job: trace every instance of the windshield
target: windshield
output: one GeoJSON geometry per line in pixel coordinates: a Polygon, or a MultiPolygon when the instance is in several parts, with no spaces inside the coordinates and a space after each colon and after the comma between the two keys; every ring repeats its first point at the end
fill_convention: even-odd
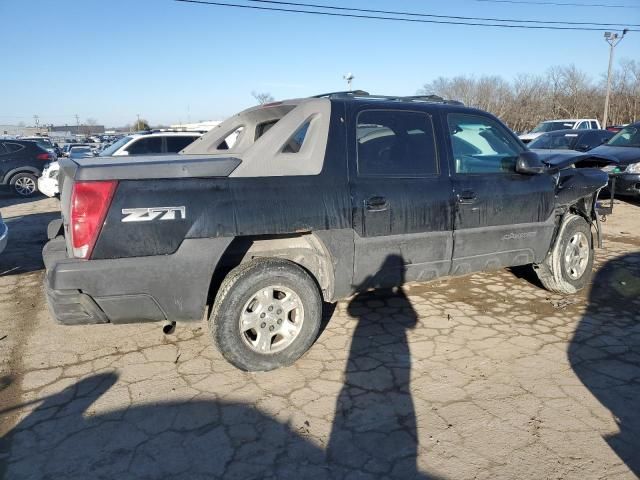
{"type": "Polygon", "coordinates": [[[577,140],[578,134],[545,134],[530,142],[528,146],[531,149],[572,149],[572,145],[577,140]]]}
{"type": "Polygon", "coordinates": [[[640,126],[627,126],[610,139],[607,145],[613,146],[628,147],[640,147],[640,126]]]}
{"type": "Polygon", "coordinates": [[[535,127],[530,133],[538,133],[547,132],[566,129],[572,129],[574,125],[574,122],[551,121],[549,122],[542,122],[535,127]]]}
{"type": "Polygon", "coordinates": [[[126,136],[119,140],[114,143],[110,146],[103,150],[98,154],[101,156],[110,156],[114,154],[117,150],[129,142],[134,137],[126,136]]]}

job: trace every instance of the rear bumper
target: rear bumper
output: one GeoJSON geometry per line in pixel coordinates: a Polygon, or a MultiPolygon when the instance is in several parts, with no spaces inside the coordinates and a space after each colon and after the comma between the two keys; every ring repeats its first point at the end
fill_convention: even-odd
{"type": "Polygon", "coordinates": [[[44,284],[50,313],[58,323],[72,325],[81,324],[146,322],[166,320],[175,321],[198,321],[202,319],[213,271],[230,242],[231,238],[207,239],[186,239],[174,255],[98,260],[80,260],[67,257],[64,238],[58,237],[48,242],[43,249],[43,258],[46,269],[44,284]]]}

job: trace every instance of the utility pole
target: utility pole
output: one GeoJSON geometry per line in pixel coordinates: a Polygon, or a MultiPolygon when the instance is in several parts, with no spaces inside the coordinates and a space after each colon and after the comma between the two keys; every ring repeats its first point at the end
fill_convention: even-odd
{"type": "Polygon", "coordinates": [[[34,115],[33,117],[35,122],[36,128],[36,133],[40,134],[39,129],[39,117],[38,115],[34,115]]]}
{"type": "Polygon", "coordinates": [[[140,114],[136,114],[137,117],[136,130],[141,130],[140,127],[140,114]]]}
{"type": "Polygon", "coordinates": [[[614,52],[615,47],[624,37],[628,31],[628,29],[624,29],[621,36],[620,34],[613,32],[604,32],[604,38],[610,46],[607,80],[607,84],[602,128],[606,130],[608,119],[609,105],[611,80],[614,52]]]}
{"type": "Polygon", "coordinates": [[[76,135],[78,135],[80,134],[79,127],[79,115],[77,114],[75,114],[76,124],[76,135]]]}

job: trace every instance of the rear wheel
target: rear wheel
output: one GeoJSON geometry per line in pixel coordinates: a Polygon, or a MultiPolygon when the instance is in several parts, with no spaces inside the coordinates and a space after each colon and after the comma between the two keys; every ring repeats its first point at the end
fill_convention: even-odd
{"type": "Polygon", "coordinates": [[[20,172],[13,176],[10,181],[10,184],[17,195],[24,197],[29,197],[33,195],[37,192],[37,178],[33,174],[25,172],[20,172]]]}
{"type": "Polygon", "coordinates": [[[265,371],[292,364],[310,348],[317,336],[322,316],[322,299],[314,279],[300,266],[287,260],[271,258],[262,258],[240,265],[229,273],[220,287],[209,320],[210,332],[217,347],[225,358],[238,368],[249,371],[265,371]]]}
{"type": "Polygon", "coordinates": [[[553,248],[543,263],[533,266],[542,284],[549,290],[559,293],[570,294],[575,293],[585,287],[591,279],[594,254],[590,225],[581,216],[571,215],[563,224],[555,244],[553,248]]]}

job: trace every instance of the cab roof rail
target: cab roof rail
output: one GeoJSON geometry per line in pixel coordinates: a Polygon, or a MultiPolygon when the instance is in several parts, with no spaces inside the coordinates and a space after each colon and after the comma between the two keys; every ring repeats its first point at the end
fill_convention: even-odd
{"type": "Polygon", "coordinates": [[[404,102],[420,102],[437,103],[453,105],[464,105],[464,103],[456,100],[451,100],[435,95],[396,96],[370,94],[369,92],[361,90],[356,90],[352,91],[344,91],[327,93],[313,96],[310,98],[333,98],[337,99],[341,98],[345,99],[349,98],[353,99],[358,98],[365,98],[373,100],[382,100],[404,102]]]}

